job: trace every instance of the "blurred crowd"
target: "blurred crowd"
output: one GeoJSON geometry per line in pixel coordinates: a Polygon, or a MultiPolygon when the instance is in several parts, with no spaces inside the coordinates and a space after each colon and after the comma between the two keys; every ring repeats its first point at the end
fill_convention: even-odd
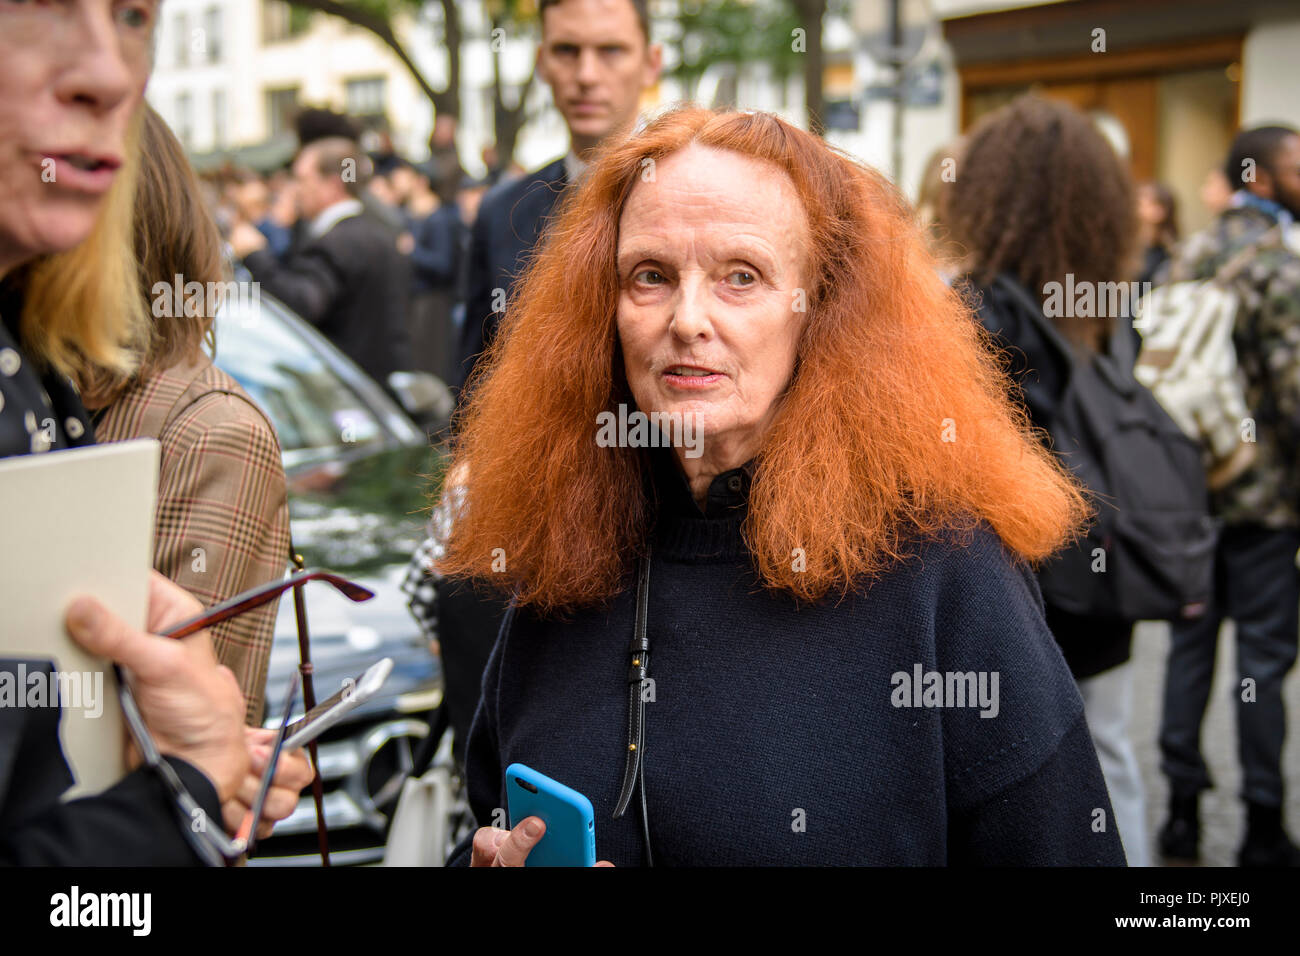
{"type": "MultiPolygon", "coordinates": [[[[470,234],[482,197],[492,185],[524,175],[521,166],[501,167],[492,146],[484,147],[481,156],[488,172],[482,178],[466,175],[454,150],[439,149],[436,139],[431,145],[431,159],[413,163],[394,151],[387,135],[376,135],[376,149],[361,151],[363,133],[359,122],[326,109],[307,109],[298,116],[297,128],[300,150],[319,140],[348,141],[347,158],[356,162],[356,198],[369,216],[383,227],[409,276],[402,296],[392,298],[393,308],[406,310],[406,324],[392,355],[383,366],[364,363],[383,385],[386,371],[423,370],[452,385],[457,384],[464,313],[465,266],[470,234]]],[[[260,171],[227,163],[200,176],[201,184],[223,238],[241,254],[249,252],[252,230],[261,235],[265,250],[280,262],[305,243],[311,219],[319,208],[317,181],[307,170],[305,182],[292,160],[281,167],[260,171]]]]}
{"type": "Polygon", "coordinates": [[[179,863],[236,858],[245,847],[177,829],[178,799],[253,837],[289,815],[313,771],[301,753],[275,759],[261,721],[275,602],[176,642],[161,635],[200,607],[240,598],[282,577],[289,546],[284,464],[270,419],[208,355],[214,316],[150,311],[153,283],[177,276],[220,284],[230,264],[319,330],[383,388],[400,372],[427,372],[459,391],[453,467],[403,588],[444,663],[446,712],[478,825],[450,857],[453,864],[521,865],[542,835],[525,822],[495,829],[511,762],[546,767],[601,807],[600,854],[617,863],[1147,864],[1200,858],[1199,796],[1212,786],[1200,739],[1222,621],[1235,621],[1241,692],[1236,723],[1246,822],[1241,865],[1300,866],[1286,827],[1284,680],[1296,661],[1300,605],[1300,131],[1274,123],[1239,130],[1226,156],[1205,156],[1208,228],[1184,235],[1171,188],[1134,177],[1094,119],[1069,105],[1028,93],[987,115],[930,163],[915,209],[885,177],[772,114],[683,108],[643,121],[637,107],[663,66],[642,1],[542,0],[538,68],[569,131],[566,155],[528,172],[484,149],[485,178],[467,177],[456,155],[454,123],[436,123],[428,160],[411,162],[346,116],[316,108],[298,116],[296,152],[284,166],[194,173],[177,140],[140,96],[150,68],[149,29],[119,27],[106,0],[65,4],[103,25],[95,59],[16,4],[0,37],[0,126],[25,148],[0,155],[0,308],[0,456],[38,454],[145,436],[162,443],[149,626],[133,627],[93,600],[73,605],[66,626],[81,644],[134,670],[143,722],[163,753],[105,793],[51,807],[69,781],[52,722],[0,713],[0,862],[179,863]],[[1150,837],[1131,723],[1134,687],[1133,627],[1145,619],[1171,622],[1159,746],[1171,796],[1159,833],[1150,837]],[[1001,673],[1005,705],[923,722],[887,686],[946,655],[959,673],[1001,673]],[[706,453],[699,461],[666,445],[598,447],[590,432],[615,401],[653,413],[702,415],[706,453]],[[187,573],[194,528],[202,528],[210,573],[187,573]],[[751,722],[754,686],[781,707],[751,722]],[[816,828],[791,826],[791,807],[810,810],[816,828]],[[914,578],[904,551],[926,556],[914,578]]]}

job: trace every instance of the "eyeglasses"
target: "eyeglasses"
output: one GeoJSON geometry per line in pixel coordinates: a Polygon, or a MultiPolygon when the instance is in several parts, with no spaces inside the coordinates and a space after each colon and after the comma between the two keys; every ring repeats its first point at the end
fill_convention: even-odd
{"type": "Polygon", "coordinates": [[[299,572],[281,580],[269,582],[236,595],[161,633],[164,637],[179,638],[189,636],[204,628],[216,625],[267,603],[291,588],[296,588],[312,580],[324,580],[353,602],[362,602],[375,597],[373,592],[332,572],[321,569],[312,569],[299,572]]]}
{"type": "MultiPolygon", "coordinates": [[[[299,675],[293,672],[270,757],[262,775],[254,804],[233,839],[225,834],[219,822],[209,820],[197,799],[190,793],[173,768],[161,755],[140,711],[122,668],[114,663],[120,703],[128,728],[146,764],[163,780],[181,817],[181,829],[198,856],[209,866],[224,866],[252,849],[256,841],[256,830],[280,755],[293,703],[298,693],[299,675]]],[[[373,592],[332,572],[314,569],[302,571],[241,593],[162,633],[164,637],[182,638],[266,604],[287,590],[299,588],[311,580],[323,580],[355,603],[374,597],[373,592]]]]}

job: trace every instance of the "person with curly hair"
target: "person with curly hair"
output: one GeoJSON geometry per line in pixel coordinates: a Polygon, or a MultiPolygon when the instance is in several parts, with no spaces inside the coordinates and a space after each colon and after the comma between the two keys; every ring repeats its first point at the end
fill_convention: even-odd
{"type": "MultiPolygon", "coordinates": [[[[967,248],[966,276],[958,281],[976,302],[981,321],[1008,363],[1017,396],[1035,426],[1047,432],[1054,424],[1071,371],[1071,359],[1048,341],[1039,326],[1046,315],[1079,358],[1107,349],[1112,327],[1121,335],[1133,335],[1130,315],[1095,315],[1087,308],[1042,309],[1042,315],[1030,315],[1055,288],[1096,289],[1132,276],[1137,235],[1134,190],[1127,170],[1108,142],[1088,117],[1070,106],[1030,94],[1021,97],[981,121],[968,135],[957,168],[956,182],[946,195],[945,217],[955,239],[967,248]]],[[[1143,791],[1136,756],[1128,730],[1132,693],[1130,659],[1133,622],[1102,610],[1089,614],[1070,613],[1048,601],[1045,616],[1084,697],[1089,721],[1130,865],[1146,865],[1148,858],[1143,791]]]]}

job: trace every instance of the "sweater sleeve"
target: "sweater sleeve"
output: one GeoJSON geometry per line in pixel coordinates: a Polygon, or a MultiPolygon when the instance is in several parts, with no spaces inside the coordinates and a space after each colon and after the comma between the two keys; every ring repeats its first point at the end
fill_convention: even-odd
{"type": "Polygon", "coordinates": [[[980,708],[944,708],[942,712],[950,861],[979,865],[1124,865],[1125,861],[1102,773],[1085,722],[1081,697],[1045,621],[1041,595],[1030,570],[1012,557],[990,529],[980,528],[969,543],[944,559],[935,620],[935,652],[939,672],[973,675],[989,690],[980,708]]]}
{"type": "Polygon", "coordinates": [[[333,254],[327,245],[317,242],[290,256],[282,262],[268,249],[257,250],[245,257],[244,264],[259,283],[303,318],[314,325],[319,326],[347,283],[343,265],[333,254]]]}
{"type": "MultiPolygon", "coordinates": [[[[465,763],[469,803],[478,827],[493,825],[494,810],[502,807],[502,777],[504,768],[500,765],[497,712],[501,672],[506,640],[515,611],[512,606],[505,614],[497,640],[489,657],[482,680],[482,691],[468,738],[465,763]]],[[[447,866],[469,866],[473,836],[471,831],[452,852],[447,862],[447,866]]]]}
{"type": "Polygon", "coordinates": [[[1043,766],[978,805],[950,814],[948,836],[950,865],[1079,866],[1125,866],[1126,860],[1113,819],[1113,813],[1084,716],[1080,715],[1043,766]]]}

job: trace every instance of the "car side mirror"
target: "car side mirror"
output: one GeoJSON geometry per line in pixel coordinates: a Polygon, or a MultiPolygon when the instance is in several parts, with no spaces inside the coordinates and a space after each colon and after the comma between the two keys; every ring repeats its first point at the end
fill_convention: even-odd
{"type": "Polygon", "coordinates": [[[455,406],[455,400],[450,388],[440,379],[431,373],[420,371],[399,371],[389,374],[387,381],[389,388],[409,415],[418,422],[440,425],[449,421],[455,406]]]}

